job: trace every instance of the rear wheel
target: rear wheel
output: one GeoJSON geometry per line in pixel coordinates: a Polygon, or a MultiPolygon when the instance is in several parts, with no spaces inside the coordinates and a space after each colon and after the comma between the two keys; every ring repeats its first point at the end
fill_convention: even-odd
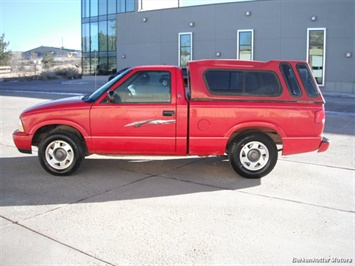
{"type": "Polygon", "coordinates": [[[41,164],[44,169],[49,173],[55,175],[69,175],[75,172],[79,167],[84,156],[84,152],[82,147],[80,138],[73,133],[64,131],[58,131],[48,135],[45,139],[43,139],[38,148],[38,157],[41,164]]]}
{"type": "Polygon", "coordinates": [[[235,171],[240,175],[246,178],[260,178],[266,175],[272,171],[276,164],[278,155],[277,148],[273,140],[268,136],[260,132],[252,131],[253,132],[248,132],[241,135],[233,142],[231,149],[229,153],[229,159],[232,166],[235,171]]]}

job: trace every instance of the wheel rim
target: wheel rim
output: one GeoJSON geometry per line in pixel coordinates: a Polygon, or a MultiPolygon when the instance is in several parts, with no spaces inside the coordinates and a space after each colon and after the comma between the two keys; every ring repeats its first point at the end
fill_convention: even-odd
{"type": "Polygon", "coordinates": [[[240,161],[244,167],[248,170],[253,171],[257,171],[261,169],[268,163],[269,159],[269,152],[266,146],[262,143],[257,141],[252,141],[254,142],[250,142],[243,146],[240,153],[240,161]]]}
{"type": "Polygon", "coordinates": [[[74,160],[74,151],[72,147],[66,142],[61,140],[57,140],[52,142],[51,142],[47,147],[45,151],[45,156],[46,160],[50,166],[57,170],[64,170],[71,166],[74,160]]]}

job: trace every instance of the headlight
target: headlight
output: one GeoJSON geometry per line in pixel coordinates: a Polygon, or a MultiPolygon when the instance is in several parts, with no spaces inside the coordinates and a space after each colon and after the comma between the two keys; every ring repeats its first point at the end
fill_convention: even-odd
{"type": "Polygon", "coordinates": [[[19,123],[18,130],[21,132],[25,132],[23,124],[21,120],[22,119],[19,119],[19,123]]]}

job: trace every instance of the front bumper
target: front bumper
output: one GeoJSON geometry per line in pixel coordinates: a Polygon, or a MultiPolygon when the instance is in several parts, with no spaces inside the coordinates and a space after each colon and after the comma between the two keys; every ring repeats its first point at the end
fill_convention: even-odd
{"type": "Polygon", "coordinates": [[[32,139],[32,135],[27,134],[18,130],[16,130],[13,134],[13,140],[18,150],[22,153],[26,153],[31,154],[32,152],[31,145],[32,139]]]}
{"type": "Polygon", "coordinates": [[[323,136],[322,143],[321,141],[320,145],[318,149],[318,152],[324,152],[329,148],[330,144],[330,140],[328,138],[324,137],[323,136]]]}

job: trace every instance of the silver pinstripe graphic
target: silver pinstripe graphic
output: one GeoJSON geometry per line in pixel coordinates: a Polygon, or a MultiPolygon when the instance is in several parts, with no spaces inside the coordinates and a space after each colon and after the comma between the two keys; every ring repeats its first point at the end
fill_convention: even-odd
{"type": "Polygon", "coordinates": [[[152,125],[156,125],[169,124],[176,123],[176,120],[156,120],[150,119],[152,120],[146,120],[134,122],[129,124],[125,125],[125,127],[130,127],[132,126],[136,128],[140,127],[147,124],[152,125]]]}

